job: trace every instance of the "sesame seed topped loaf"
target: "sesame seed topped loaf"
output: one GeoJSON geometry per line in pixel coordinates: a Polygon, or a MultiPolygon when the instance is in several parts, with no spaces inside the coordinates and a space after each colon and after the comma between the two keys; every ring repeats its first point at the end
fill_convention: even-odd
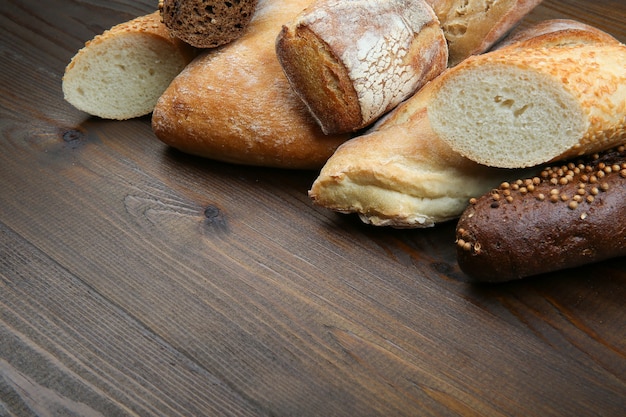
{"type": "Polygon", "coordinates": [[[257,5],[257,0],[159,0],[159,8],[164,23],[176,37],[198,48],[214,48],[228,43],[239,37],[247,27],[255,12],[257,5]]]}
{"type": "Polygon", "coordinates": [[[446,40],[437,18],[431,7],[423,0],[353,0],[349,1],[333,0],[317,0],[294,19],[284,25],[276,40],[276,52],[282,67],[293,89],[304,102],[322,129],[326,134],[352,132],[371,124],[445,69],[448,57],[446,40]]]}
{"type": "Polygon", "coordinates": [[[593,41],[589,43],[560,44],[541,47],[523,43],[516,47],[509,46],[481,55],[470,57],[444,74],[445,82],[441,82],[428,109],[429,120],[436,134],[456,151],[481,164],[506,168],[528,167],[544,163],[597,152],[626,142],[626,45],[614,42],[606,43],[593,41]]]}
{"type": "Polygon", "coordinates": [[[152,13],[115,26],[87,42],[83,48],[79,50],[66,67],[62,82],[62,88],[65,100],[78,109],[91,115],[103,118],[122,120],[147,115],[152,111],[159,97],[168,86],[171,81],[195,56],[196,49],[173,37],[161,21],[159,11],[152,13]]]}
{"type": "Polygon", "coordinates": [[[578,266],[603,260],[626,255],[626,148],[622,145],[613,149],[558,165],[546,167],[537,176],[512,182],[505,182],[480,198],[472,200],[460,218],[456,230],[458,262],[462,270],[475,281],[502,282],[578,266]]]}
{"type": "Polygon", "coordinates": [[[482,53],[486,51],[503,37],[513,28],[529,13],[543,1],[541,0],[427,0],[439,18],[449,46],[449,66],[454,66],[469,56],[482,53]]]}

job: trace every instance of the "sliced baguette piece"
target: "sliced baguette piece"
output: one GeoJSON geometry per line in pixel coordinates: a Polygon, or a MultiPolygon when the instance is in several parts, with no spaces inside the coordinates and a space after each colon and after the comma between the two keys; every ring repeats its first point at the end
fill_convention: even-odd
{"type": "Polygon", "coordinates": [[[295,18],[284,25],[276,41],[276,50],[279,61],[293,89],[304,102],[322,129],[327,134],[354,132],[371,124],[445,69],[448,57],[446,40],[437,18],[431,7],[423,0],[317,0],[295,18]]]}
{"type": "Polygon", "coordinates": [[[325,135],[313,119],[304,105],[291,88],[282,70],[275,53],[275,39],[283,23],[290,20],[309,4],[310,0],[261,0],[258,5],[255,15],[248,28],[240,38],[220,48],[205,51],[179,74],[159,99],[152,116],[152,128],[158,139],[170,146],[184,152],[216,160],[240,164],[295,169],[319,169],[341,143],[348,139],[350,135],[325,135]]]}
{"type": "Polygon", "coordinates": [[[482,53],[488,50],[509,32],[529,13],[543,1],[540,0],[426,0],[433,8],[439,19],[449,45],[449,66],[454,66],[469,56],[482,53]]]}
{"type": "Polygon", "coordinates": [[[506,47],[481,55],[471,57],[443,74],[428,108],[428,116],[434,132],[455,150],[468,158],[485,165],[508,168],[527,167],[601,151],[626,141],[626,46],[619,43],[566,43],[543,47],[523,42],[516,47],[506,47]]]}
{"type": "Polygon", "coordinates": [[[204,0],[159,0],[159,8],[164,24],[177,37],[198,48],[214,48],[228,43],[238,38],[247,27],[253,16],[257,5],[257,0],[242,0],[226,1],[204,0]]]}
{"type": "MultiPolygon", "coordinates": [[[[343,144],[327,162],[312,185],[309,194],[315,204],[342,213],[357,213],[363,222],[374,225],[407,228],[431,227],[439,223],[458,218],[466,207],[470,198],[484,194],[504,180],[523,177],[527,170],[517,170],[494,168],[479,164],[462,156],[443,141],[433,132],[427,114],[427,108],[433,97],[433,92],[444,76],[440,76],[384,117],[364,135],[355,138],[343,144]]],[[[555,42],[555,33],[561,33],[560,42],[592,43],[604,38],[589,37],[588,33],[598,30],[574,21],[557,23],[549,21],[541,24],[543,28],[541,32],[533,32],[536,28],[532,27],[511,35],[540,46],[543,38],[547,45],[555,42]]]]}
{"type": "Polygon", "coordinates": [[[168,86],[171,81],[196,55],[196,49],[172,36],[161,21],[159,11],[117,25],[90,40],[77,53],[66,67],[62,82],[62,88],[65,100],[78,109],[91,115],[103,118],[122,120],[147,115],[152,111],[159,97],[168,86]]]}
{"type": "Polygon", "coordinates": [[[471,197],[482,194],[513,174],[510,170],[491,168],[472,162],[455,152],[432,132],[427,118],[426,107],[431,98],[434,82],[431,82],[395,109],[370,131],[343,144],[326,163],[312,185],[309,194],[315,204],[341,213],[356,213],[364,223],[379,226],[388,226],[396,228],[417,228],[432,227],[439,223],[458,218],[471,197]]]}

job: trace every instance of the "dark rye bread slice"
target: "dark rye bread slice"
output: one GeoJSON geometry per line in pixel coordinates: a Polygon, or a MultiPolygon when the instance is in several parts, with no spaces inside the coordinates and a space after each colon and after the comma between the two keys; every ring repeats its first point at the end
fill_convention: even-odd
{"type": "Polygon", "coordinates": [[[159,9],[162,16],[163,22],[173,35],[197,48],[214,48],[228,43],[238,38],[248,25],[254,14],[257,4],[257,0],[159,0],[159,9]]]}
{"type": "Polygon", "coordinates": [[[502,282],[583,265],[626,255],[626,147],[622,146],[572,162],[546,168],[536,177],[503,184],[489,193],[472,201],[459,220],[456,232],[458,262],[461,269],[474,280],[486,282],[502,282]]]}

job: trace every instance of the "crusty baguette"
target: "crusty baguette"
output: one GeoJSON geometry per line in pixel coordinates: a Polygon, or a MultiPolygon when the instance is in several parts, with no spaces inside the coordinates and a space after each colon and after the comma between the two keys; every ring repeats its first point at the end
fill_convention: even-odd
{"type": "Polygon", "coordinates": [[[456,235],[458,262],[461,269],[473,280],[489,282],[503,282],[574,267],[615,257],[626,256],[626,150],[623,145],[609,151],[565,164],[548,167],[535,177],[503,184],[470,204],[461,216],[457,226],[456,235]]]}
{"type": "Polygon", "coordinates": [[[542,1],[540,0],[427,0],[432,6],[440,21],[449,45],[449,66],[454,66],[469,56],[482,53],[486,51],[503,37],[542,1]]]}
{"type": "Polygon", "coordinates": [[[423,0],[354,0],[350,1],[334,0],[317,0],[291,21],[285,24],[277,37],[276,48],[279,61],[293,89],[303,100],[322,129],[327,134],[357,131],[371,124],[445,69],[448,57],[446,40],[437,18],[431,7],[423,0]]]}
{"type": "Polygon", "coordinates": [[[164,23],[176,37],[198,48],[214,48],[228,43],[241,36],[253,17],[257,4],[257,0],[218,1],[213,0],[159,0],[159,9],[164,23]]]}
{"type": "MultiPolygon", "coordinates": [[[[327,162],[314,182],[309,193],[314,202],[323,207],[342,213],[357,213],[364,222],[376,225],[411,228],[427,227],[459,217],[467,205],[469,198],[481,195],[508,178],[521,176],[521,171],[492,168],[473,162],[454,151],[432,132],[426,109],[432,98],[432,93],[442,79],[441,75],[399,106],[380,121],[366,134],[353,139],[343,144],[327,162]]],[[[569,26],[553,25],[551,30],[562,33],[561,41],[585,43],[597,41],[585,34],[595,30],[572,21],[569,26]]],[[[552,32],[544,32],[529,40],[532,27],[527,32],[514,34],[525,41],[532,42],[539,47],[543,38],[546,43],[553,43],[555,38],[552,32]]]]}
{"type": "Polygon", "coordinates": [[[76,108],[89,114],[103,118],[123,120],[146,115],[152,111],[157,100],[175,76],[192,60],[196,53],[194,48],[172,36],[162,22],[158,10],[152,13],[115,26],[87,42],[83,48],[78,51],[66,68],[63,78],[62,87],[65,99],[76,108]]]}
{"type": "Polygon", "coordinates": [[[299,169],[319,169],[341,143],[348,139],[348,135],[325,135],[317,125],[302,102],[293,91],[284,75],[275,53],[275,39],[283,23],[291,19],[308,5],[309,0],[261,0],[258,5],[255,15],[246,32],[238,39],[216,50],[208,50],[191,63],[171,84],[158,101],[152,117],[152,126],[157,137],[166,144],[185,152],[217,160],[241,164],[299,169]]]}
{"type": "Polygon", "coordinates": [[[515,29],[504,39],[496,44],[493,49],[500,49],[511,46],[518,48],[526,48],[539,47],[537,48],[568,46],[579,44],[618,44],[619,42],[616,38],[604,31],[585,23],[570,19],[551,19],[539,22],[532,26],[521,29],[515,29]]]}
{"type": "Polygon", "coordinates": [[[600,151],[626,141],[626,46],[616,42],[564,43],[538,47],[527,41],[516,47],[509,46],[481,55],[471,57],[444,73],[428,109],[429,119],[433,130],[456,151],[481,164],[506,168],[527,167],[600,151]]]}
{"type": "Polygon", "coordinates": [[[427,119],[426,106],[431,98],[432,81],[389,114],[370,131],[343,144],[326,163],[312,185],[309,194],[315,204],[342,213],[357,213],[364,223],[399,228],[416,228],[431,227],[439,223],[457,218],[467,205],[469,198],[483,193],[513,174],[507,170],[501,170],[476,164],[455,152],[432,132],[427,119]]]}

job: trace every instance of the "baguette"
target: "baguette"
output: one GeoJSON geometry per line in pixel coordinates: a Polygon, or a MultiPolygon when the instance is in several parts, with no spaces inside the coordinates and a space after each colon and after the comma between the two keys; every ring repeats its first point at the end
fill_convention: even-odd
{"type": "Polygon", "coordinates": [[[442,75],[446,82],[440,82],[428,109],[428,116],[434,132],[456,151],[481,164],[507,168],[528,167],[597,152],[626,142],[626,46],[618,42],[599,42],[551,43],[543,48],[526,41],[481,55],[471,57],[442,75]]]}
{"type": "Polygon", "coordinates": [[[109,119],[123,120],[146,115],[152,111],[159,97],[165,90],[171,81],[196,55],[196,49],[172,36],[162,22],[158,10],[150,14],[117,25],[90,40],[80,49],[67,66],[62,81],[62,88],[65,100],[78,109],[94,116],[109,119]]]}
{"type": "Polygon", "coordinates": [[[308,195],[316,205],[344,214],[356,213],[364,223],[379,226],[388,226],[396,228],[422,228],[458,218],[472,196],[480,195],[512,175],[508,170],[492,168],[475,163],[455,152],[432,132],[428,121],[426,109],[434,85],[432,81],[374,126],[370,131],[343,144],[326,163],[311,187],[308,195]]]}
{"type": "Polygon", "coordinates": [[[434,10],[440,21],[449,45],[449,67],[455,66],[469,56],[482,53],[488,50],[510,31],[528,14],[542,2],[540,0],[427,0],[434,10]]]}
{"type": "Polygon", "coordinates": [[[302,102],[292,90],[282,70],[275,53],[275,39],[283,23],[291,19],[309,4],[309,0],[265,0],[258,3],[255,16],[245,32],[240,38],[220,48],[205,51],[178,75],[159,99],[152,116],[152,126],[156,137],[166,144],[184,152],[216,160],[240,164],[297,169],[319,169],[341,143],[348,139],[349,135],[325,135],[317,125],[302,102]]]}
{"type": "MultiPolygon", "coordinates": [[[[309,194],[315,204],[342,213],[357,213],[363,222],[374,225],[407,228],[431,227],[439,223],[458,218],[466,207],[470,198],[485,193],[506,179],[521,177],[526,170],[499,169],[476,163],[456,152],[433,132],[427,113],[427,108],[433,97],[433,92],[445,78],[445,73],[428,84],[382,119],[365,134],[349,141],[340,147],[324,166],[312,185],[309,194]]],[[[598,30],[573,21],[544,22],[542,32],[532,32],[536,28],[531,28],[510,34],[525,42],[531,42],[539,48],[543,42],[553,44],[557,38],[561,42],[589,44],[600,42],[599,38],[587,35],[598,30]]],[[[508,44],[513,48],[519,44],[508,44]]]]}
{"type": "Polygon", "coordinates": [[[495,45],[493,49],[496,50],[511,46],[517,48],[538,48],[570,46],[580,44],[620,44],[616,38],[604,31],[582,22],[570,19],[550,19],[535,24],[529,27],[512,31],[505,39],[495,45]]]}
{"type": "Polygon", "coordinates": [[[503,184],[470,204],[461,216],[456,229],[457,254],[459,266],[472,280],[484,282],[503,282],[574,267],[615,257],[626,256],[626,150],[623,145],[615,149],[566,164],[547,167],[536,177],[503,184]]]}
{"type": "Polygon", "coordinates": [[[445,69],[448,57],[446,41],[438,20],[431,7],[423,0],[354,0],[350,1],[332,0],[318,0],[285,25],[276,39],[276,50],[279,61],[293,89],[304,102],[322,129],[327,134],[354,132],[371,124],[445,69]]]}

